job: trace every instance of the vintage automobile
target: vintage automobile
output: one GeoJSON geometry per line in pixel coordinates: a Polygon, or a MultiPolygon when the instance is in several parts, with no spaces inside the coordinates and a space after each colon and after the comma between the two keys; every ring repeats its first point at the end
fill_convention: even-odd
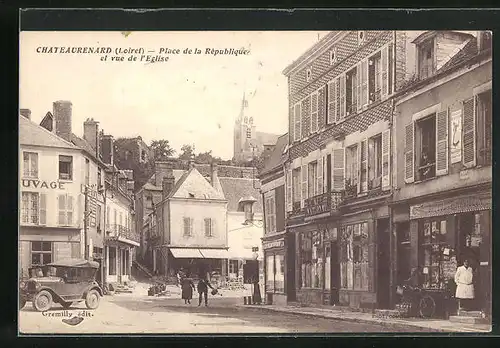
{"type": "Polygon", "coordinates": [[[54,303],[59,303],[66,309],[76,302],[84,301],[88,309],[97,309],[103,292],[95,279],[96,273],[99,267],[97,262],[78,259],[67,259],[40,266],[30,268],[30,278],[26,281],[20,283],[20,309],[23,308],[27,301],[31,301],[36,310],[42,312],[50,309],[54,303]]]}

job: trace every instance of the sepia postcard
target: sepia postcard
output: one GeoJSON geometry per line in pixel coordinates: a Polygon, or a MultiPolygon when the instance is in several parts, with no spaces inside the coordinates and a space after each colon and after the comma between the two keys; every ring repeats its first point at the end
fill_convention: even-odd
{"type": "Polygon", "coordinates": [[[492,31],[420,30],[267,31],[21,31],[19,65],[19,334],[254,334],[436,332],[491,332],[492,269],[492,31]]]}

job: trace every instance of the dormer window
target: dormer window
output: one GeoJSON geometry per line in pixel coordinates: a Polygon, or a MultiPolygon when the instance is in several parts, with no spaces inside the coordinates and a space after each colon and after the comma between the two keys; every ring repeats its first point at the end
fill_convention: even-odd
{"type": "Polygon", "coordinates": [[[364,43],[366,38],[366,32],[364,31],[358,31],[357,34],[358,41],[358,45],[360,45],[364,43]]]}
{"type": "Polygon", "coordinates": [[[306,80],[307,82],[311,81],[312,75],[312,66],[310,69],[309,67],[306,71],[306,80]]]}
{"type": "Polygon", "coordinates": [[[431,39],[419,45],[418,50],[418,71],[420,79],[425,79],[431,76],[434,72],[435,68],[434,59],[435,55],[434,44],[434,40],[431,39]]]}
{"type": "Polygon", "coordinates": [[[337,61],[337,50],[338,49],[334,48],[330,51],[329,59],[330,57],[330,65],[332,65],[336,63],[337,61]]]}

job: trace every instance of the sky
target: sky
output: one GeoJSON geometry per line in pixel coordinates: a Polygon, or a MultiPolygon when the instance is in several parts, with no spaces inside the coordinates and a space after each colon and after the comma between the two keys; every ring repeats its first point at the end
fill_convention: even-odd
{"type": "Polygon", "coordinates": [[[30,108],[32,121],[39,123],[47,112],[52,110],[52,102],[59,100],[70,100],[73,105],[72,127],[76,135],[83,136],[83,122],[89,117],[99,122],[99,127],[116,138],[141,136],[149,145],[152,140],[166,139],[179,154],[182,144],[194,144],[196,152],[212,151],[213,155],[229,160],[233,154],[233,136],[234,122],[239,113],[244,92],[248,100],[248,116],[253,116],[257,131],[283,134],[287,131],[288,117],[287,80],[282,71],[328,32],[309,31],[283,32],[272,31],[262,32],[133,32],[126,36],[119,32],[20,32],[20,108],[30,108]],[[37,48],[46,46],[81,47],[108,46],[112,48],[142,48],[146,51],[154,50],[153,57],[161,48],[170,49],[200,48],[205,54],[205,49],[244,48],[250,51],[249,55],[232,56],[190,55],[169,55],[168,61],[151,63],[127,61],[127,54],[124,62],[107,60],[101,61],[101,55],[63,53],[59,54],[37,53],[37,48]]]}

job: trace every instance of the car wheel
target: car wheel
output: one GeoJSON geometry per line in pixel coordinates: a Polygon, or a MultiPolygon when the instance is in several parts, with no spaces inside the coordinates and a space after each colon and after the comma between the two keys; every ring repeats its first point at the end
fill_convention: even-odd
{"type": "Polygon", "coordinates": [[[26,303],[26,299],[22,297],[19,297],[19,310],[23,309],[26,303]]]}
{"type": "Polygon", "coordinates": [[[74,302],[61,302],[62,307],[65,309],[66,309],[70,308],[73,303],[74,302]]]}
{"type": "Polygon", "coordinates": [[[95,309],[98,307],[100,299],[100,297],[99,293],[95,290],[90,290],[87,294],[85,302],[88,309],[95,309]]]}
{"type": "Polygon", "coordinates": [[[35,296],[33,300],[33,304],[36,310],[40,312],[46,311],[52,307],[52,300],[53,302],[52,296],[49,291],[43,290],[38,293],[35,296]]]}

